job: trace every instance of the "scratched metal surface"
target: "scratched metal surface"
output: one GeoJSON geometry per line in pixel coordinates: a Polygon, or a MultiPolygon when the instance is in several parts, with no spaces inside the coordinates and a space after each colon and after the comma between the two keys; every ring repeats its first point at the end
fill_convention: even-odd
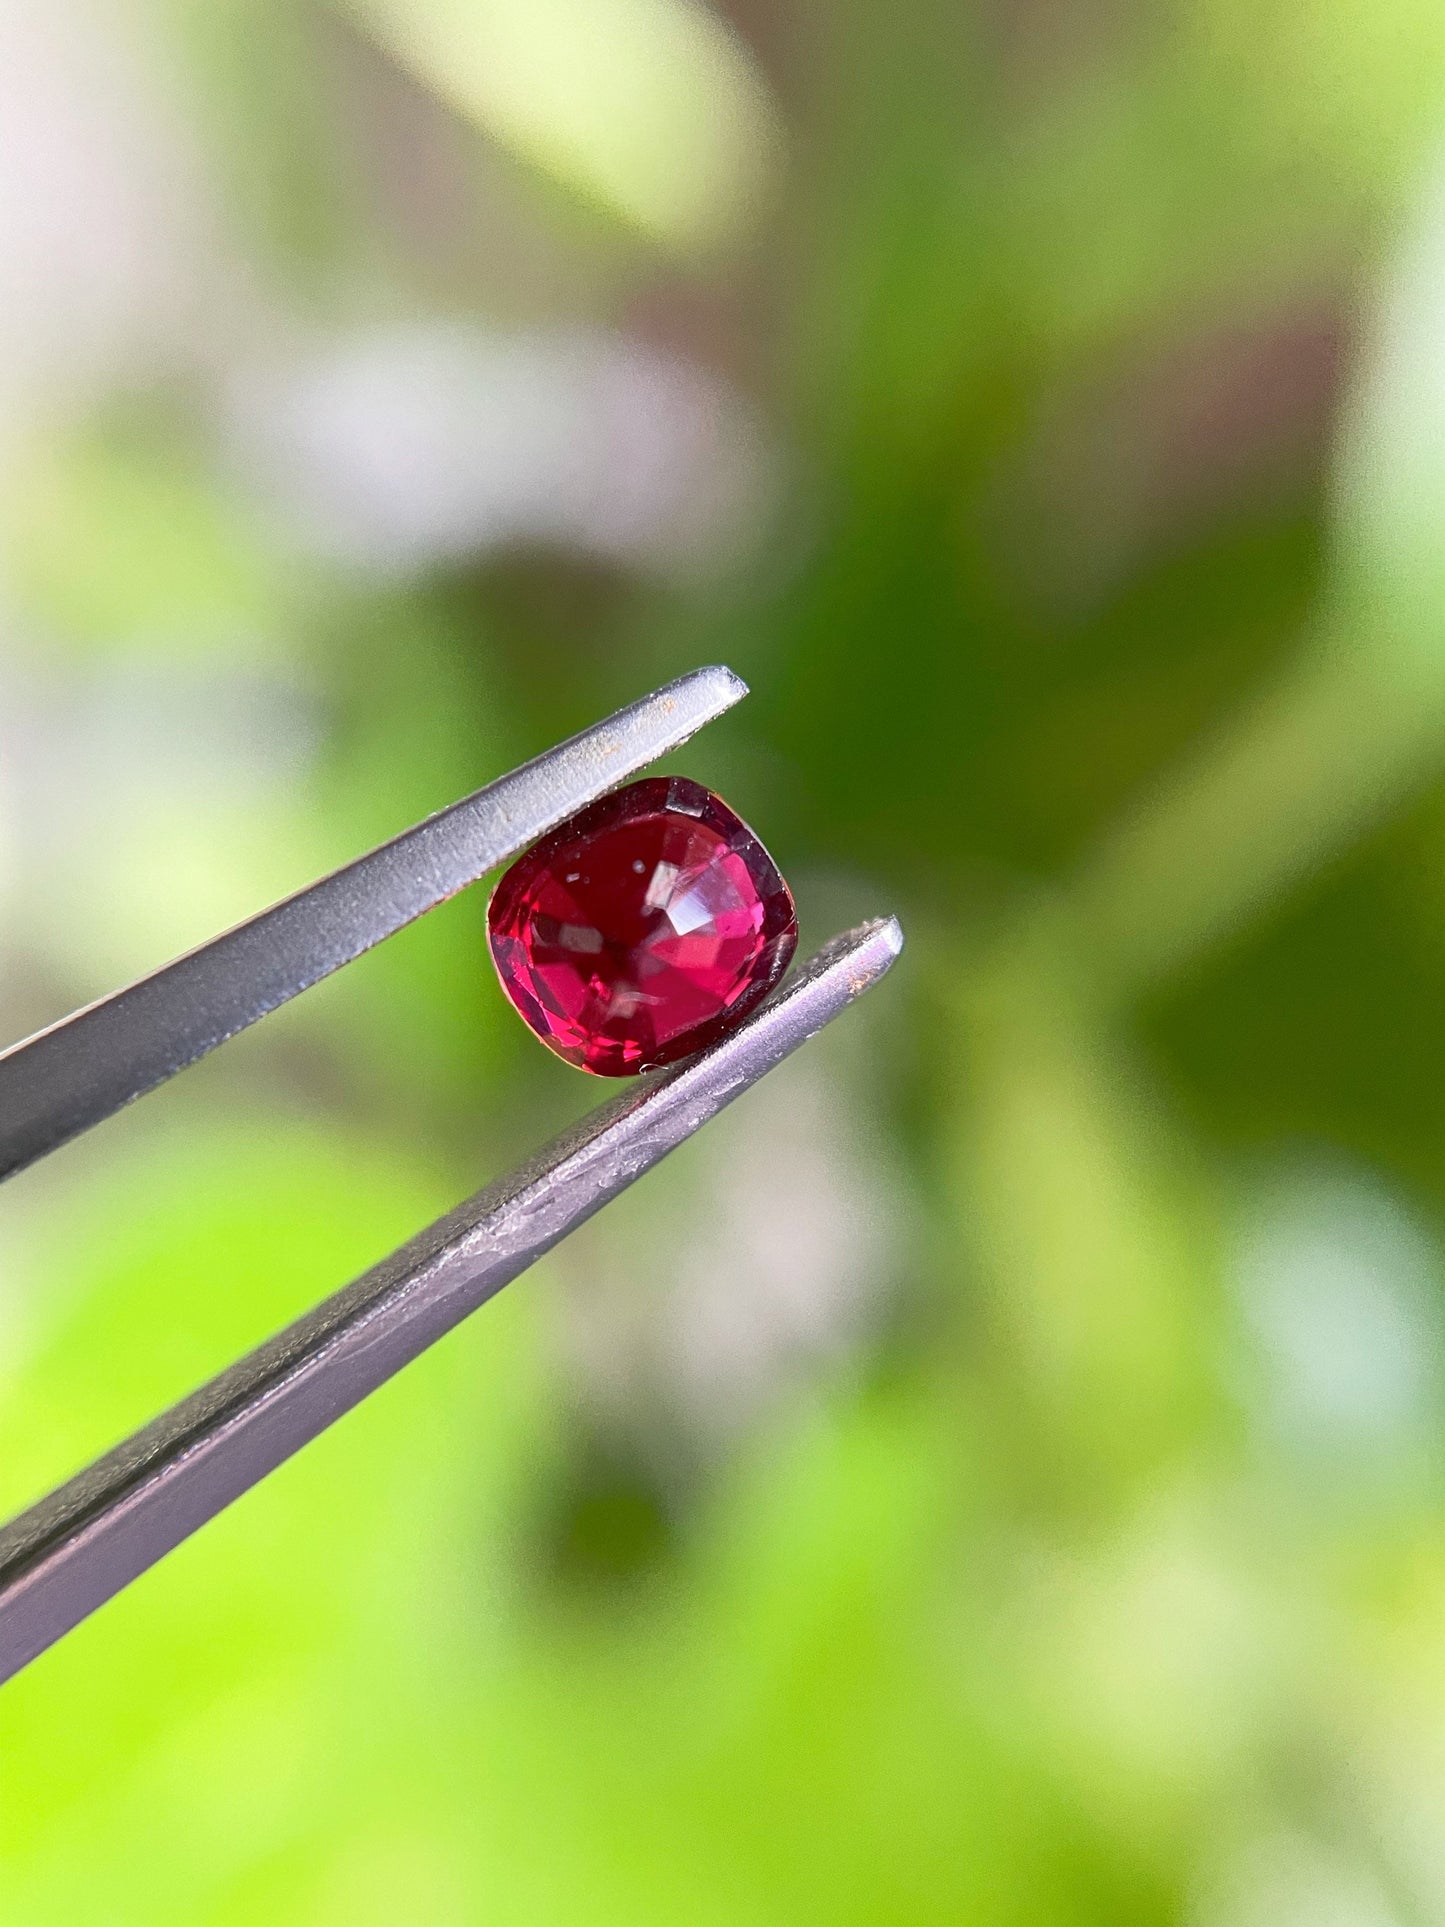
{"type": "Polygon", "coordinates": [[[263,1016],[516,855],[572,813],[676,747],[746,694],[746,686],[726,668],[707,666],[668,684],[300,892],[135,983],[0,1054],[0,1178],[10,1175],[123,1107],[263,1016]]]}
{"type": "Polygon", "coordinates": [[[0,1530],[0,1680],[7,1678],[423,1351],[667,1154],[879,980],[902,948],[898,923],[886,918],[835,938],[722,1042],[690,1063],[635,1086],[599,1108],[514,1173],[489,1187],[0,1530]]]}

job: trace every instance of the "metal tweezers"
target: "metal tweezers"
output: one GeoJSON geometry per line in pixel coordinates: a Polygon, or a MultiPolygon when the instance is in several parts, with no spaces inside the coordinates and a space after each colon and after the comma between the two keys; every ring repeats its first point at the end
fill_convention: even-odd
{"type": "MultiPolygon", "coordinates": [[[[16,1672],[446,1333],[829,1022],[888,971],[903,942],[898,922],[888,917],[840,935],[800,967],[724,1040],[682,1065],[640,1080],[377,1265],[0,1528],[0,1682],[16,1672]]],[[[582,807],[682,743],[748,692],[728,669],[709,666],[678,679],[175,962],[0,1054],[0,1179],[37,1160],[172,1076],[239,1031],[504,863],[582,807]]]]}

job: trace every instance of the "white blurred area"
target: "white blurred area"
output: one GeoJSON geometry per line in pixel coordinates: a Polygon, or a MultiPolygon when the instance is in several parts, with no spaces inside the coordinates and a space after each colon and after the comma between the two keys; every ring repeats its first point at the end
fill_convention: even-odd
{"type": "Polygon", "coordinates": [[[901,1171],[872,1127],[857,1063],[834,1040],[821,1039],[716,1119],[702,1140],[676,1155],[674,1184],[627,1194],[560,1252],[559,1345],[577,1395],[601,1432],[654,1467],[664,1487],[691,1465],[714,1459],[776,1409],[820,1399],[877,1332],[909,1257],[907,1194],[901,1171]]]}
{"type": "Polygon", "coordinates": [[[471,559],[507,546],[554,547],[665,575],[710,570],[741,558],[767,521],[773,467],[761,421],[723,380],[688,360],[606,329],[566,325],[509,333],[423,321],[331,340],[288,361],[235,377],[228,394],[227,435],[252,490],[311,552],[349,568],[393,574],[439,561],[471,559]]]}
{"type": "Polygon", "coordinates": [[[22,1027],[61,1016],[67,1002],[83,1001],[145,972],[281,894],[305,873],[307,773],[317,746],[319,718],[305,686],[274,672],[210,663],[105,662],[82,674],[0,661],[0,905],[9,911],[0,941],[0,1011],[22,999],[13,1016],[22,1027]]]}
{"type": "Polygon", "coordinates": [[[189,365],[224,337],[246,279],[237,251],[226,241],[195,142],[157,55],[150,60],[143,14],[103,0],[0,0],[0,474],[19,437],[58,415],[74,415],[115,386],[189,365]]]}
{"type": "MultiPolygon", "coordinates": [[[[178,670],[168,643],[151,662],[152,637],[121,638],[99,658],[67,650],[13,588],[34,481],[33,452],[79,431],[110,398],[212,370],[253,331],[261,309],[243,254],[229,234],[175,83],[139,9],[101,0],[0,0],[0,1009],[22,1022],[53,1015],[46,980],[63,996],[106,988],[105,972],[161,962],[172,937],[193,941],[206,910],[222,900],[234,915],[234,839],[280,758],[290,776],[303,712],[221,651],[208,669],[178,670]],[[144,887],[161,824],[177,861],[165,890],[144,887]],[[274,711],[264,728],[251,728],[258,703],[274,711]]],[[[77,577],[105,565],[82,552],[73,559],[77,577]]]]}
{"type": "Polygon", "coordinates": [[[1207,1897],[1191,1917],[1190,1927],[1402,1927],[1421,1916],[1397,1908],[1366,1853],[1351,1853],[1348,1843],[1320,1841],[1301,1835],[1283,1833],[1251,1842],[1241,1849],[1212,1884],[1207,1897]]]}
{"type": "Polygon", "coordinates": [[[1442,1265],[1438,1242],[1401,1202],[1368,1173],[1334,1161],[1317,1161],[1282,1171],[1257,1190],[1245,1214],[1233,1272],[1253,1353],[1244,1378],[1250,1401],[1272,1435],[1300,1449],[1335,1461],[1352,1477],[1413,1448],[1423,1450],[1436,1429],[1442,1388],[1439,1307],[1442,1265]]]}
{"type": "MultiPolygon", "coordinates": [[[[26,435],[82,415],[110,392],[181,378],[212,387],[217,459],[236,460],[264,507],[327,562],[388,570],[485,553],[508,542],[558,544],[644,568],[687,568],[735,558],[766,517],[772,468],[757,413],[717,374],[597,320],[539,315],[534,325],[497,331],[409,312],[389,326],[357,325],[350,315],[388,306],[387,281],[340,287],[331,318],[296,314],[229,218],[197,125],[203,95],[162,59],[139,8],[97,0],[0,0],[0,466],[26,435]]],[[[632,175],[676,173],[677,159],[634,127],[626,146],[632,175]]],[[[685,80],[695,107],[710,78],[725,91],[743,86],[726,62],[694,52],[685,80]]],[[[707,21],[699,9],[652,0],[661,56],[674,12],[695,38],[707,21]]],[[[627,13],[633,59],[648,62],[647,7],[627,13]]],[[[373,135],[405,148],[413,136],[404,111],[373,135]]],[[[480,8],[476,28],[495,35],[506,8],[480,8]]],[[[420,92],[407,98],[418,125],[438,110],[420,92]]],[[[507,44],[520,59],[526,16],[508,22],[507,44]]],[[[557,20],[537,17],[535,33],[556,38],[557,20]]],[[[608,6],[597,4],[594,28],[606,29],[608,6]]],[[[705,171],[708,145],[689,164],[705,171]]]]}

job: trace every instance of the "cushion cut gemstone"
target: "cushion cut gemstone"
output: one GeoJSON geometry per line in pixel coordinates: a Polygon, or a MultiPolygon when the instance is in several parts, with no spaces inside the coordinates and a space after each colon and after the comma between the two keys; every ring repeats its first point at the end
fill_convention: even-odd
{"type": "Polygon", "coordinates": [[[636,782],[588,807],[535,845],[499,881],[488,908],[490,947],[504,990],[529,1026],[566,1061],[597,1074],[620,1077],[673,1062],[716,1040],[775,986],[796,947],[797,929],[793,898],[769,855],[747,825],[715,794],[684,778],[655,778],[636,782]]]}

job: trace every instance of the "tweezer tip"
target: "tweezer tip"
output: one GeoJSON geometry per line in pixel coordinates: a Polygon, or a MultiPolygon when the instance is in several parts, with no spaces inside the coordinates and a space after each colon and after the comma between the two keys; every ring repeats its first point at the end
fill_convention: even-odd
{"type": "Polygon", "coordinates": [[[712,688],[721,706],[730,707],[750,693],[746,682],[725,665],[715,664],[700,667],[685,680],[712,688]]]}
{"type": "Polygon", "coordinates": [[[888,951],[891,958],[896,958],[902,951],[905,941],[904,931],[900,922],[895,914],[879,920],[877,927],[877,935],[888,951]]]}
{"type": "Polygon", "coordinates": [[[883,977],[894,964],[903,946],[903,932],[897,917],[891,916],[870,920],[836,936],[799,968],[792,981],[797,984],[831,978],[846,983],[848,1000],[860,995],[883,977]]]}
{"type": "Polygon", "coordinates": [[[846,953],[865,957],[874,968],[875,975],[870,981],[882,976],[892,965],[904,947],[904,933],[898,917],[891,915],[869,921],[835,939],[834,947],[846,953]]]}

